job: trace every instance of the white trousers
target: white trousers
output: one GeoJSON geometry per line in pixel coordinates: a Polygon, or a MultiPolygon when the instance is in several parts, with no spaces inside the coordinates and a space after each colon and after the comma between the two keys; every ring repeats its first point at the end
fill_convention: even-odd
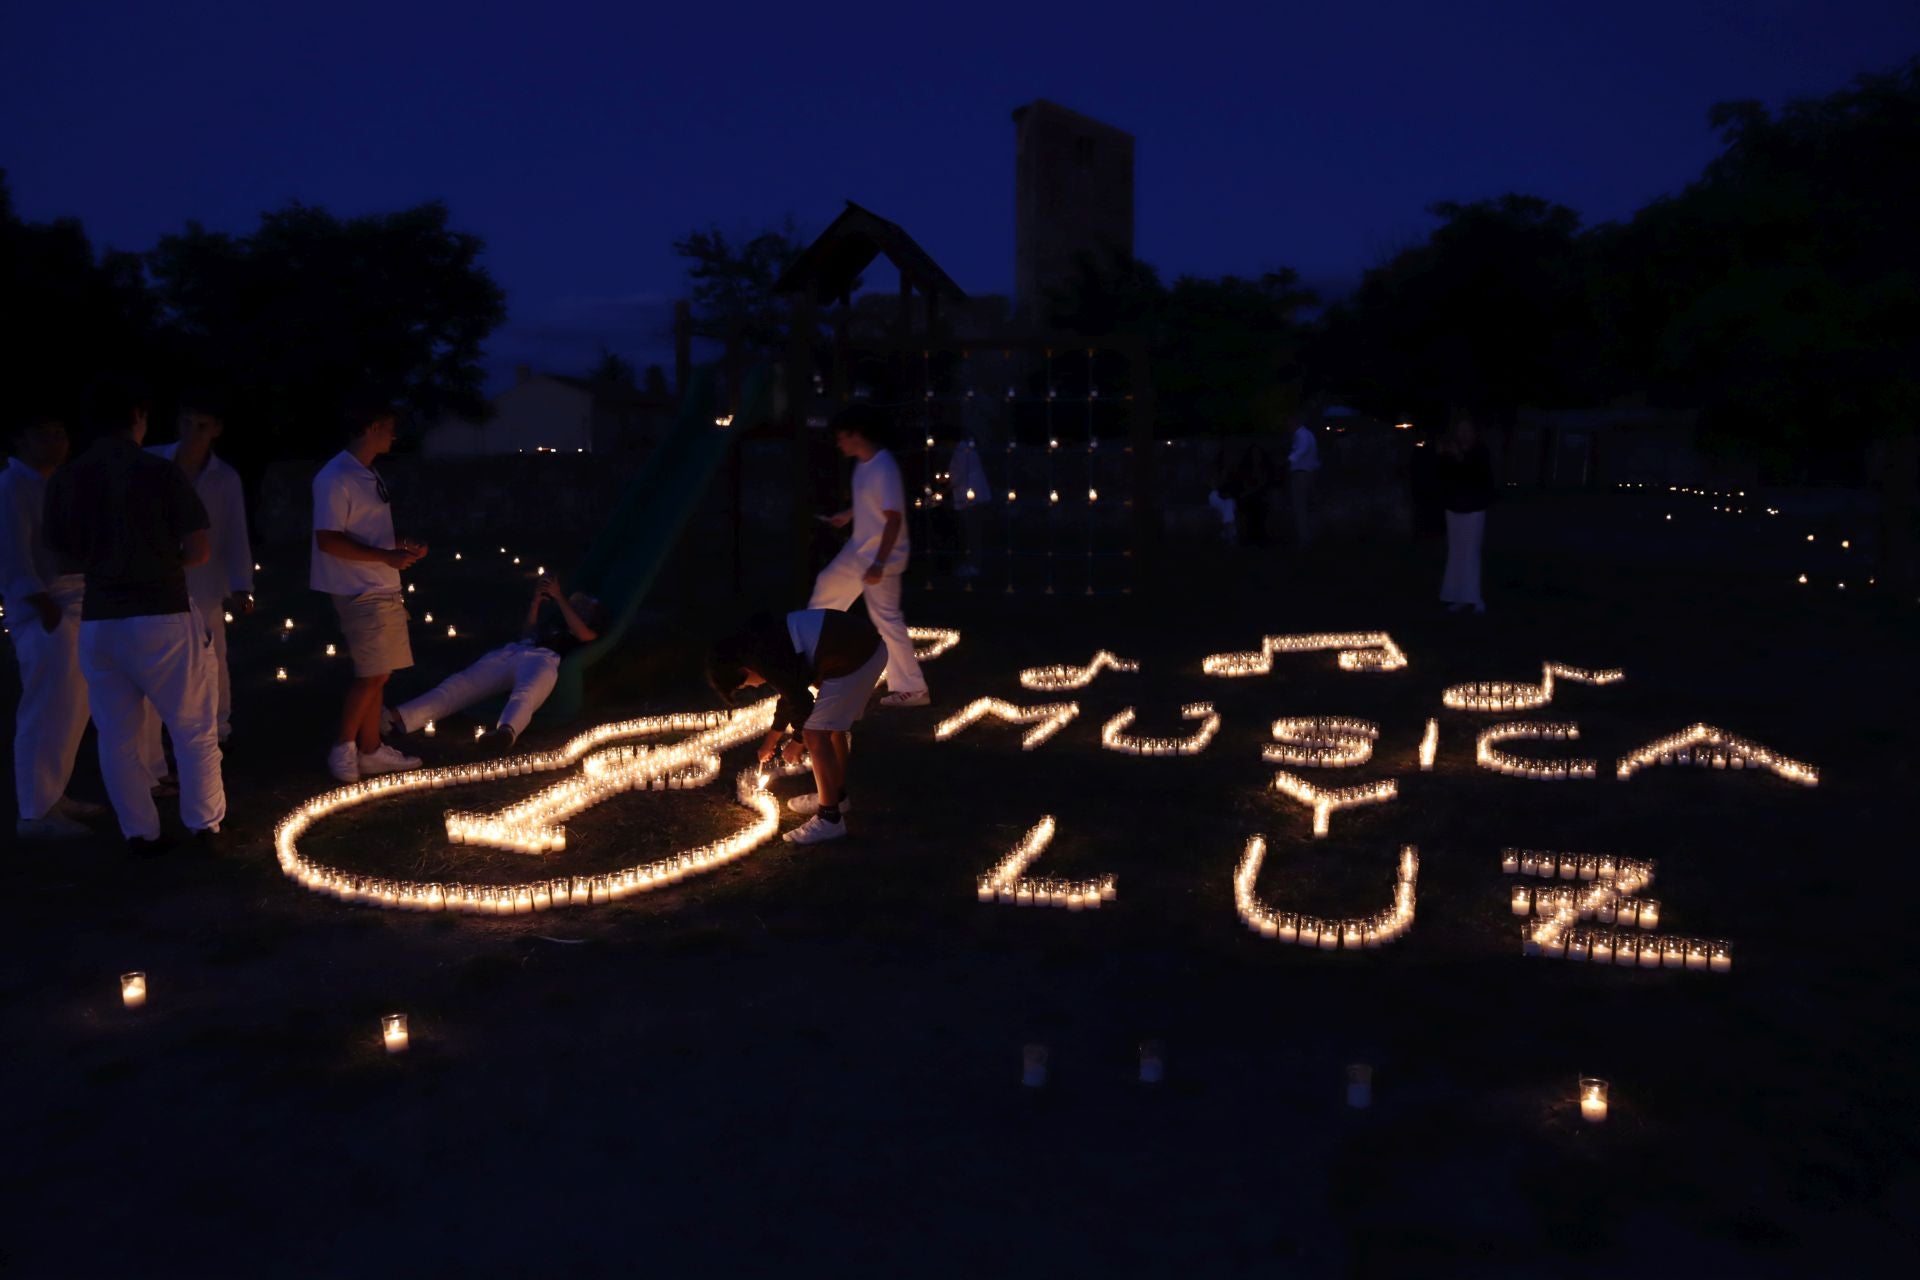
{"type": "MultiPolygon", "coordinates": [[[[231,733],[231,684],[228,660],[228,641],[224,601],[194,601],[194,608],[199,611],[211,638],[211,649],[215,670],[217,739],[224,745],[231,733]]],[[[142,730],[142,760],[156,782],[167,774],[162,742],[162,726],[160,717],[149,704],[142,730]]]]}
{"type": "Polygon", "coordinates": [[[158,812],[151,793],[152,776],[143,745],[150,702],[174,744],[180,782],[180,812],[185,825],[194,830],[217,828],[227,815],[216,724],[216,698],[210,636],[196,612],[83,622],[80,649],[92,716],[97,727],[101,770],[124,836],[154,839],[161,833],[158,812]]]}
{"type": "Polygon", "coordinates": [[[915,655],[901,606],[902,574],[897,571],[886,573],[879,584],[868,584],[863,580],[868,563],[859,556],[841,552],[817,576],[808,608],[845,611],[864,593],[869,617],[886,648],[888,657],[884,678],[890,692],[914,693],[927,691],[927,684],[915,655]]]}
{"type": "Polygon", "coordinates": [[[65,793],[88,718],[87,682],[80,666],[81,588],[53,589],[52,596],[61,609],[61,621],[53,632],[46,632],[36,611],[19,601],[10,620],[10,632],[20,672],[21,690],[14,736],[14,771],[19,818],[42,818],[65,793]]]}
{"type": "Polygon", "coordinates": [[[431,690],[395,709],[405,731],[412,732],[424,726],[427,721],[443,719],[485,698],[505,692],[510,695],[497,723],[510,727],[518,740],[554,687],[562,659],[551,650],[521,640],[489,652],[467,668],[452,675],[431,690]]]}
{"type": "Polygon", "coordinates": [[[1481,548],[1486,512],[1459,513],[1447,510],[1445,517],[1447,536],[1447,557],[1440,598],[1443,603],[1483,607],[1481,588],[1481,548]]]}

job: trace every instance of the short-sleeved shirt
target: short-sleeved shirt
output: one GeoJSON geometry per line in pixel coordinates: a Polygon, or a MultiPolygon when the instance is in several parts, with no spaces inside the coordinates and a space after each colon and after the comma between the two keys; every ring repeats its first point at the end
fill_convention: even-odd
{"type": "Polygon", "coordinates": [[[530,639],[533,644],[551,651],[563,658],[586,643],[574,635],[571,628],[557,607],[549,608],[544,606],[530,639]]]}
{"type": "Polygon", "coordinates": [[[188,612],[189,596],[181,546],[186,537],[209,527],[207,511],[184,474],[175,464],[144,452],[128,435],[116,434],[102,438],[83,456],[52,476],[46,496],[45,531],[50,548],[77,566],[86,578],[82,609],[83,622],[188,612]]]}
{"type": "Polygon", "coordinates": [[[863,608],[850,611],[810,609],[791,612],[782,618],[759,613],[744,628],[745,646],[744,665],[758,673],[779,696],[774,719],[775,726],[796,729],[805,725],[814,708],[814,697],[807,687],[856,672],[883,646],[863,608]]]}
{"type": "MultiPolygon", "coordinates": [[[[368,546],[391,551],[396,545],[392,514],[383,479],[344,449],[316,474],[312,487],[314,531],[339,531],[368,546]]],[[[355,597],[371,593],[399,591],[401,583],[399,571],[384,563],[346,559],[320,550],[317,535],[312,546],[310,582],[312,589],[333,595],[355,597]]]]}
{"type": "Polygon", "coordinates": [[[905,518],[906,508],[903,483],[899,467],[889,451],[882,449],[865,461],[856,464],[852,477],[852,531],[846,554],[858,556],[863,564],[871,565],[877,555],[884,535],[886,510],[898,511],[902,517],[898,536],[882,568],[890,570],[904,567],[908,560],[910,548],[905,518]]]}

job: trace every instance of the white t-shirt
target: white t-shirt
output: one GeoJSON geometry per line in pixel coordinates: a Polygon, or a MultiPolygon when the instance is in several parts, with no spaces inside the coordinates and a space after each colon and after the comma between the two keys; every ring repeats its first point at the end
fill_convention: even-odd
{"type": "Polygon", "coordinates": [[[885,512],[891,510],[900,513],[901,521],[897,538],[883,566],[884,570],[891,572],[903,569],[907,563],[910,549],[906,521],[906,503],[900,469],[889,451],[881,449],[868,460],[856,464],[852,478],[852,534],[844,554],[858,559],[862,565],[871,565],[878,553],[885,529],[885,512]]]}
{"type": "MultiPolygon", "coordinates": [[[[391,509],[378,474],[344,450],[317,473],[313,482],[313,530],[343,532],[367,546],[392,550],[396,545],[391,509]]],[[[317,536],[312,549],[310,582],[313,589],[335,595],[358,596],[369,593],[398,591],[401,584],[398,570],[380,562],[349,560],[320,551],[317,536]]]]}
{"type": "MultiPolygon", "coordinates": [[[[208,513],[211,554],[207,562],[186,569],[190,599],[207,613],[232,594],[253,591],[252,563],[242,482],[236,471],[215,454],[210,454],[199,476],[193,479],[194,487],[208,513]]],[[[177,461],[178,442],[151,447],[148,452],[177,461]]]]}
{"type": "Polygon", "coordinates": [[[1313,471],[1319,468],[1317,440],[1311,428],[1305,425],[1296,426],[1288,461],[1291,468],[1296,471],[1313,471]]]}
{"type": "Polygon", "coordinates": [[[822,609],[807,609],[790,612],[787,616],[787,628],[796,653],[803,655],[810,665],[814,662],[822,631],[826,611],[822,609]]]}

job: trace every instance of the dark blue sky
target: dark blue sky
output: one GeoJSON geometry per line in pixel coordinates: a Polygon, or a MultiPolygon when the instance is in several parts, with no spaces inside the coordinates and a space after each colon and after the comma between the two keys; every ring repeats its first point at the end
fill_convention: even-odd
{"type": "Polygon", "coordinates": [[[489,267],[508,292],[511,318],[492,344],[496,371],[522,359],[565,370],[591,364],[602,342],[641,361],[664,358],[665,311],[681,284],[671,239],[703,223],[749,232],[791,211],[808,232],[822,228],[849,196],[906,226],[970,293],[1011,289],[1013,107],[1045,96],[1137,135],[1137,252],[1169,275],[1292,267],[1336,287],[1427,228],[1426,204],[1522,190],[1573,205],[1591,221],[1618,217],[1692,177],[1715,150],[1704,116],[1716,99],[1816,94],[1920,52],[1920,4],[1907,0],[1618,0],[1605,5],[1359,0],[1350,3],[1115,6],[1024,4],[591,4],[568,0],[435,4],[10,1],[0,8],[0,160],[26,217],[80,216],[98,243],[138,250],[188,220],[245,230],[261,210],[297,198],[354,214],[444,197],[459,225],[487,239],[489,267]]]}

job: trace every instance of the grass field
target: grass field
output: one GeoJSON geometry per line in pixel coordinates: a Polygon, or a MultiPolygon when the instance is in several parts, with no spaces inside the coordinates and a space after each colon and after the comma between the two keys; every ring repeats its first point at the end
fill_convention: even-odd
{"type": "MultiPolygon", "coordinates": [[[[12,851],[0,998],[5,1096],[2,1273],[41,1275],[730,1274],[1281,1274],[1380,1276],[1861,1275],[1912,1243],[1914,1096],[1908,795],[1920,697],[1911,669],[1920,610],[1799,551],[1796,529],[1612,496],[1515,501],[1490,517],[1487,616],[1444,616],[1433,599],[1440,549],[1430,542],[1194,553],[1148,568],[1135,594],[1109,599],[910,594],[914,622],[959,627],[962,645],[928,667],[934,709],[875,713],[856,735],[850,839],[805,850],[774,843],[733,866],[610,906],[503,919],[409,914],[338,904],[283,879],[269,852],[275,819],[328,784],[321,763],[346,660],[318,656],[332,634],[296,553],[265,558],[260,615],[236,630],[237,734],[226,761],[232,813],[225,851],[130,864],[114,842],[12,851]],[[1522,958],[1498,851],[1508,845],[1654,859],[1662,931],[1733,940],[1732,974],[1629,970],[1522,958]],[[1625,669],[1618,686],[1566,686],[1536,718],[1577,720],[1599,780],[1535,783],[1473,766],[1474,715],[1442,710],[1439,691],[1457,680],[1536,678],[1543,660],[1625,669]],[[1337,814],[1322,841],[1259,759],[1274,717],[1364,716],[1382,729],[1374,761],[1315,781],[1400,779],[1396,801],[1337,814]],[[1343,915],[1385,906],[1399,844],[1419,846],[1418,915],[1409,937],[1372,953],[1312,952],[1253,936],[1235,918],[1231,879],[1247,835],[1271,841],[1258,892],[1283,909],[1343,915]],[[1080,717],[1033,753],[992,722],[936,743],[937,719],[981,693],[1027,702],[1019,667],[1086,659],[1103,647],[1143,664],[1079,690],[1080,717]],[[1033,874],[1118,877],[1118,901],[1090,914],[977,904],[973,879],[1048,812],[1061,832],[1033,874]],[[1703,720],[1819,766],[1818,789],[1752,773],[1657,768],[1618,782],[1618,755],[1703,720]],[[1199,659],[1279,632],[1386,629],[1411,659],[1402,673],[1344,674],[1328,654],[1278,657],[1270,677],[1210,680],[1199,659]],[[1135,705],[1141,733],[1184,733],[1179,705],[1208,697],[1225,723],[1205,755],[1149,760],[1100,750],[1100,723],[1135,705]],[[1611,1118],[1584,1125],[1573,1096],[1580,1073],[1612,1081],[1611,1118]],[[1372,1109],[1344,1107],[1347,1064],[1375,1068],[1372,1109]],[[1137,1044],[1165,1042],[1166,1083],[1137,1083],[1137,1044]],[[1412,762],[1427,717],[1441,719],[1440,763],[1425,775],[1412,762]],[[408,1012],[411,1052],[384,1054],[377,1019],[408,1012]],[[1046,1088],[1019,1087],[1026,1043],[1052,1051],[1046,1088]],[[122,1009],[115,975],[147,970],[148,1005],[122,1009]]],[[[302,848],[368,875],[522,878],[529,858],[448,847],[435,793],[327,819],[302,848]]],[[[742,820],[724,781],[699,792],[629,795],[573,820],[553,874],[587,874],[718,837],[742,820]]],[[[421,566],[417,671],[395,680],[402,693],[484,649],[520,606],[491,547],[421,566]]],[[[682,644],[604,698],[603,717],[708,706],[682,644]]],[[[453,724],[421,751],[452,759],[471,726],[453,724]]],[[[101,798],[88,740],[75,792],[101,798]]],[[[494,783],[492,806],[552,779],[494,783]]]]}

